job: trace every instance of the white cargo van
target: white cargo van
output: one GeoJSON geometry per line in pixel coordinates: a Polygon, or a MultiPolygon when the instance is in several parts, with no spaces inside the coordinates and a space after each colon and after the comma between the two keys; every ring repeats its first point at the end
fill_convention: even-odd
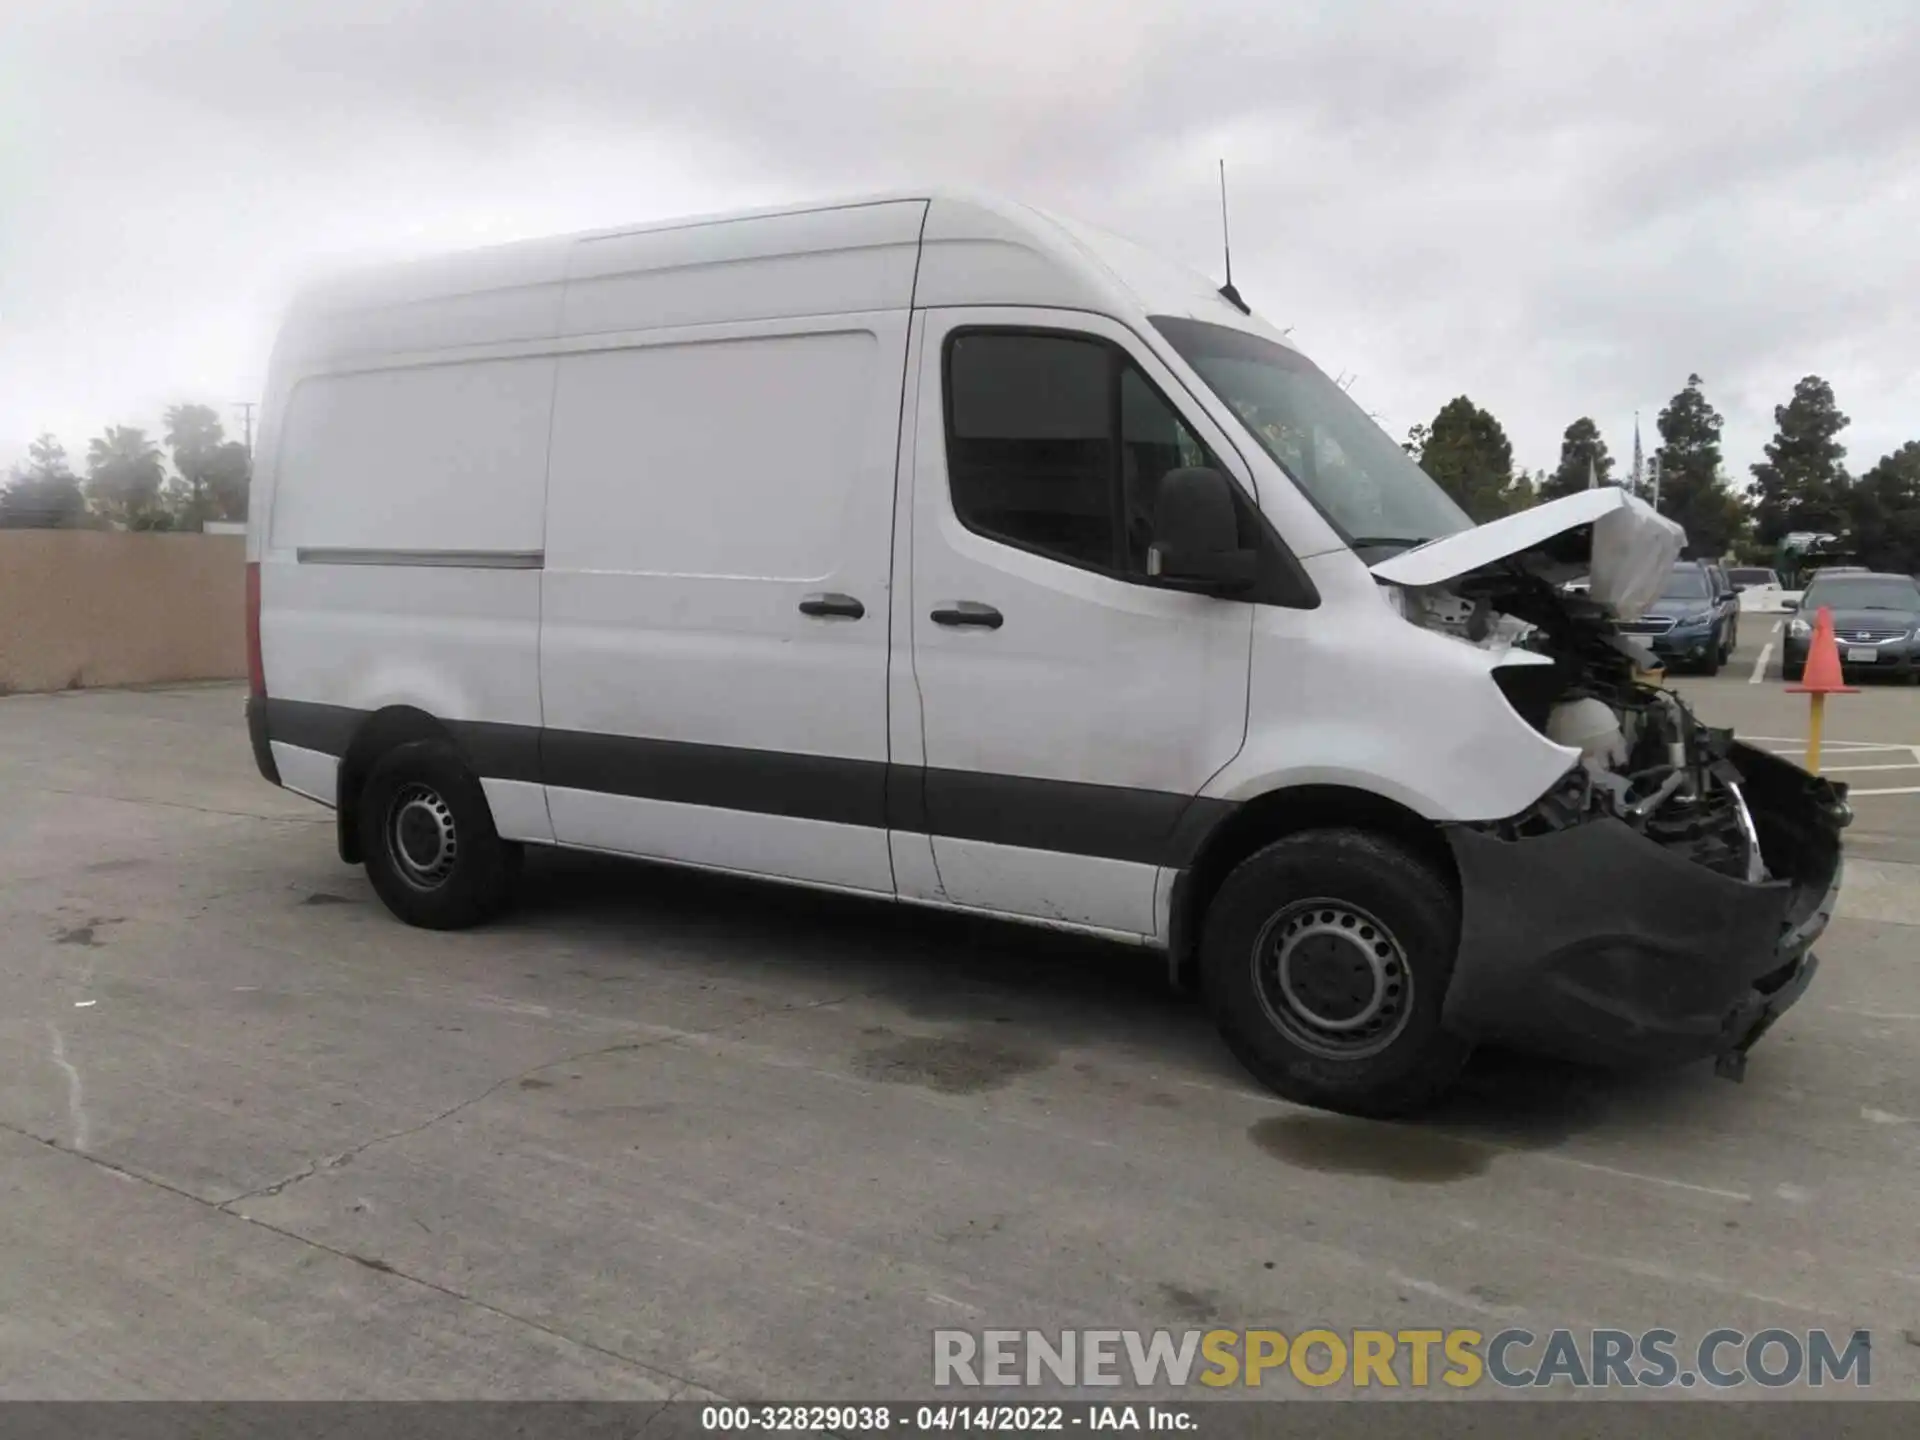
{"type": "Polygon", "coordinates": [[[1095,933],[1166,950],[1176,979],[1198,979],[1234,1052],[1282,1094],[1359,1113],[1406,1111],[1437,1095],[1481,1039],[1614,1064],[1715,1057],[1736,1074],[1749,1045],[1804,988],[1838,881],[1844,791],[1696,723],[1613,624],[1651,597],[1681,541],[1676,528],[1611,486],[1478,527],[1317,368],[1233,296],[1129,243],[1004,201],[918,195],[592,233],[397,268],[321,288],[294,308],[274,352],[250,516],[251,738],[263,774],[338,811],[338,847],[404,921],[449,929],[480,922],[504,902],[525,845],[577,847],[1095,933]]]}

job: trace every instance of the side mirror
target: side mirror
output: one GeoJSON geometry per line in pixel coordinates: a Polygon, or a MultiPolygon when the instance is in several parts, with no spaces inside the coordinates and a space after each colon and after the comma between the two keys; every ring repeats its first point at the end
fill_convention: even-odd
{"type": "Polygon", "coordinates": [[[1783,597],[1780,602],[1783,610],[1791,612],[1798,611],[1800,607],[1800,603],[1799,599],[1791,597],[1783,597]]]}
{"type": "Polygon", "coordinates": [[[1219,471],[1202,466],[1169,471],[1161,480],[1154,513],[1154,538],[1147,555],[1147,575],[1157,582],[1175,588],[1231,591],[1251,587],[1257,575],[1257,552],[1239,547],[1239,520],[1230,482],[1219,471]]]}

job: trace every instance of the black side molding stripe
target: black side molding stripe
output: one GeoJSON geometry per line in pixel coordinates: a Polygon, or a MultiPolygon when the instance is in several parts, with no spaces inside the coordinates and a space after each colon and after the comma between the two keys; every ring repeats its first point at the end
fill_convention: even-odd
{"type": "Polygon", "coordinates": [[[265,697],[250,692],[245,708],[250,744],[257,768],[264,779],[277,786],[282,782],[270,748],[268,715],[265,697]]]}
{"type": "Polygon", "coordinates": [[[305,565],[347,565],[390,567],[537,570],[544,568],[544,551],[464,550],[419,550],[330,547],[301,547],[296,550],[296,562],[305,565]]]}
{"type": "MultiPolygon", "coordinates": [[[[1174,868],[1189,866],[1212,828],[1236,808],[1232,803],[1167,792],[750,749],[473,721],[443,722],[480,776],[600,793],[867,827],[1174,868]]],[[[265,706],[265,730],[273,740],[343,757],[368,714],[346,707],[273,699],[265,706]]]]}
{"type": "Polygon", "coordinates": [[[875,762],[548,729],[541,736],[542,774],[548,786],[878,828],[886,828],[887,764],[875,762]]]}
{"type": "Polygon", "coordinates": [[[1157,865],[1183,865],[1173,846],[1177,824],[1192,797],[1173,793],[1045,779],[929,768],[925,773],[926,807],[934,835],[1055,852],[1157,865]]]}
{"type": "Polygon", "coordinates": [[[461,721],[448,723],[456,742],[465,753],[477,774],[486,778],[540,784],[542,768],[542,732],[534,727],[488,722],[461,721]]]}
{"type": "Polygon", "coordinates": [[[352,708],[308,702],[268,698],[265,708],[267,734],[271,740],[338,757],[345,754],[357,729],[368,717],[367,713],[352,708]]]}

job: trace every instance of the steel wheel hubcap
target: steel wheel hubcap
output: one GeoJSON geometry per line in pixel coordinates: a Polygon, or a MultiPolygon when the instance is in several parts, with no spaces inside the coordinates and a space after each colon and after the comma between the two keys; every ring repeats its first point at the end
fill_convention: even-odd
{"type": "Polygon", "coordinates": [[[1297,1045],[1328,1058],[1359,1059],[1381,1052],[1402,1033],[1412,1014],[1413,978],[1401,943],[1376,917],[1349,902],[1321,898],[1298,902],[1283,909],[1264,928],[1254,948],[1255,985],[1269,1020],[1297,1045]]]}
{"type": "Polygon", "coordinates": [[[399,873],[410,884],[425,891],[443,884],[454,869],[458,856],[458,838],[451,810],[439,794],[426,785],[414,783],[402,787],[389,807],[386,830],[389,851],[399,873]]]}

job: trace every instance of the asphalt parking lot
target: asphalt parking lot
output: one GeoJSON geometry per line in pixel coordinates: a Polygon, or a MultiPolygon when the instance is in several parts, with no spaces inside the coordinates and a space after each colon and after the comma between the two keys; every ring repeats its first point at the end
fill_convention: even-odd
{"type": "MultiPolygon", "coordinates": [[[[1854,885],[1826,941],[1818,983],[1758,1051],[1741,1086],[1703,1070],[1623,1080],[1486,1054],[1446,1110],[1421,1126],[1371,1125],[1303,1111],[1254,1090],[1194,1006],[1168,998],[1150,960],[1101,945],[591,859],[539,856],[516,914],[487,931],[447,936],[402,928],[333,852],[330,816],[254,774],[234,687],[0,699],[0,1398],[923,1396],[935,1326],[1622,1327],[1873,1330],[1873,1393],[1920,1397],[1920,1274],[1911,1197],[1920,1157],[1920,750],[1920,691],[1888,688],[1832,702],[1829,759],[1858,784],[1854,885]]],[[[1804,733],[1805,702],[1752,677],[1758,625],[1735,665],[1713,680],[1677,680],[1712,718],[1790,749],[1804,733]]]]}

